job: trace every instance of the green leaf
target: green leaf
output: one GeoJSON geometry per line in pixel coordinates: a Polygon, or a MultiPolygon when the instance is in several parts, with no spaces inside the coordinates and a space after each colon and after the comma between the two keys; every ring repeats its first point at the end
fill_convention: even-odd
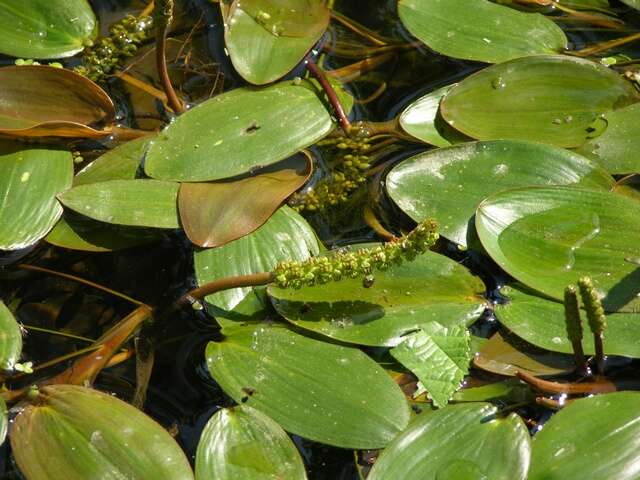
{"type": "Polygon", "coordinates": [[[452,396],[459,388],[464,377],[468,372],[471,355],[469,340],[469,333],[465,326],[455,326],[447,328],[436,322],[432,322],[421,327],[415,332],[408,334],[399,345],[390,350],[391,355],[395,358],[405,367],[415,374],[436,407],[444,407],[452,396]]]}
{"type": "Polygon", "coordinates": [[[406,107],[400,115],[398,120],[401,127],[408,134],[422,141],[438,147],[444,147],[456,143],[460,143],[468,138],[451,127],[445,122],[439,114],[439,108],[441,100],[455,84],[443,87],[433,91],[419,98],[406,107]]]}
{"type": "MultiPolygon", "coordinates": [[[[22,349],[22,333],[16,320],[10,311],[0,299],[0,369],[8,371],[13,370],[14,364],[19,360],[22,349]]],[[[4,435],[0,435],[0,445],[4,440],[4,435]]],[[[6,433],[6,424],[4,427],[4,433],[6,433]]],[[[3,428],[0,428],[1,433],[3,428]]]]}
{"type": "Polygon", "coordinates": [[[577,184],[587,188],[610,189],[615,181],[601,166],[581,156],[563,149],[539,143],[505,140],[484,142],[474,142],[422,153],[398,163],[387,175],[386,185],[389,195],[402,210],[418,222],[433,218],[438,221],[441,234],[450,240],[465,246],[470,245],[475,237],[474,229],[469,230],[477,205],[490,194],[511,188],[533,185],[566,184],[577,184]]]}
{"type": "Polygon", "coordinates": [[[640,10],[640,0],[620,0],[624,3],[629,6],[638,10],[640,10]]]}
{"type": "Polygon", "coordinates": [[[564,147],[575,147],[581,145],[604,124],[600,115],[614,109],[623,107],[638,101],[639,96],[630,83],[615,72],[599,64],[587,60],[565,56],[536,56],[517,59],[489,67],[466,78],[451,89],[441,102],[441,113],[450,125],[469,136],[481,140],[500,139],[514,139],[538,141],[564,147]]]}
{"type": "MultiPolygon", "coordinates": [[[[301,261],[319,253],[321,247],[315,233],[302,217],[289,207],[283,206],[262,226],[250,234],[217,248],[195,251],[194,256],[194,263],[198,286],[218,279],[233,276],[270,271],[281,261],[290,260],[301,261]]],[[[226,290],[206,297],[206,301],[212,306],[225,310],[232,310],[255,289],[248,287],[226,290]]],[[[265,288],[255,290],[262,292],[265,288]]]]}
{"type": "Polygon", "coordinates": [[[538,14],[523,13],[485,0],[475,0],[471,3],[467,0],[399,0],[398,5],[398,12],[405,27],[416,37],[438,53],[456,58],[492,63],[497,63],[520,57],[531,55],[558,53],[567,47],[567,39],[562,30],[553,21],[538,14]]]}
{"type": "Polygon", "coordinates": [[[288,0],[284,1],[299,9],[291,13],[291,8],[279,15],[278,4],[283,1],[244,0],[237,2],[230,8],[221,3],[223,14],[228,8],[228,14],[225,18],[225,45],[235,69],[248,82],[259,85],[272,82],[282,77],[294,68],[321,37],[329,23],[329,11],[322,0],[288,0]],[[300,35],[286,35],[293,28],[300,29],[303,24],[290,20],[300,17],[299,12],[306,13],[310,20],[303,31],[298,30],[300,35]]]}
{"type": "Polygon", "coordinates": [[[638,420],[638,406],[640,395],[636,392],[615,392],[576,400],[555,414],[536,435],[532,443],[531,467],[528,480],[560,480],[578,478],[629,480],[638,478],[639,471],[637,446],[640,435],[640,424],[638,420]]]}
{"type": "Polygon", "coordinates": [[[124,143],[105,153],[90,163],[77,173],[74,179],[74,186],[84,185],[112,180],[130,180],[135,178],[147,148],[153,137],[147,136],[124,143]]]}
{"type": "Polygon", "coordinates": [[[640,149],[640,102],[616,111],[606,113],[604,117],[607,122],[607,128],[600,136],[589,140],[577,150],[577,152],[595,160],[613,174],[619,174],[640,172],[640,160],[637,153],[640,149]]]}
{"type": "MultiPolygon", "coordinates": [[[[573,353],[571,343],[567,338],[563,304],[541,297],[519,285],[501,288],[501,293],[509,297],[509,302],[504,304],[498,304],[495,311],[497,317],[508,329],[521,338],[532,344],[550,351],[573,353]]],[[[638,342],[640,335],[640,313],[613,313],[607,315],[607,327],[604,337],[604,345],[605,353],[609,355],[619,355],[634,358],[640,358],[640,346],[638,342]]],[[[584,333],[583,348],[587,355],[595,354],[593,338],[589,331],[586,314],[582,311],[584,333]]]]}
{"type": "Polygon", "coordinates": [[[0,47],[0,53],[17,57],[42,59],[68,57],[82,50],[86,44],[96,37],[97,29],[97,23],[90,5],[86,0],[23,0],[17,3],[13,0],[0,0],[0,36],[2,40],[0,47]]]}
{"type": "Polygon", "coordinates": [[[6,404],[4,399],[0,397],[0,445],[4,444],[7,435],[9,422],[8,417],[8,412],[6,404]]]}
{"type": "Polygon", "coordinates": [[[42,238],[51,230],[62,213],[62,207],[56,199],[56,195],[71,186],[73,174],[73,163],[72,156],[69,152],[48,147],[26,147],[7,140],[0,140],[0,250],[16,250],[32,245],[42,238]]]}
{"type": "Polygon", "coordinates": [[[114,180],[80,185],[72,188],[58,197],[65,206],[96,220],[112,224],[174,229],[179,227],[179,222],[177,208],[177,195],[180,184],[166,181],[136,179],[138,180],[114,180]]]}
{"type": "Polygon", "coordinates": [[[410,261],[383,272],[374,272],[374,284],[369,287],[363,285],[362,279],[346,279],[319,286],[305,287],[298,290],[269,287],[268,292],[274,306],[281,315],[297,326],[343,341],[366,345],[383,346],[397,345],[407,333],[435,321],[447,327],[459,325],[465,326],[474,322],[487,305],[483,297],[485,287],[481,280],[474,276],[465,268],[447,257],[431,252],[427,252],[410,261]]]}
{"type": "Polygon", "coordinates": [[[288,157],[324,137],[333,127],[331,116],[316,92],[305,86],[285,82],[262,90],[242,88],[224,93],[202,103],[179,117],[152,140],[146,156],[145,171],[149,176],[165,180],[188,181],[207,181],[228,178],[245,173],[254,168],[266,166],[288,157]]]}
{"type": "Polygon", "coordinates": [[[268,416],[246,405],[236,407],[221,409],[209,420],[201,435],[196,456],[196,476],[197,480],[216,479],[220,480],[273,479],[278,478],[290,480],[307,479],[304,465],[297,449],[284,430],[268,416]]]}
{"type": "Polygon", "coordinates": [[[435,412],[425,412],[418,416],[405,431],[392,442],[379,457],[368,476],[368,480],[412,479],[429,480],[463,479],[524,480],[527,475],[530,453],[530,437],[526,426],[516,414],[511,414],[506,417],[497,417],[497,407],[484,403],[448,406],[435,412]]]}
{"type": "Polygon", "coordinates": [[[640,202],[636,199],[613,193],[559,186],[514,189],[495,194],[481,203],[476,214],[476,228],[485,249],[497,264],[525,285],[556,299],[562,299],[565,287],[583,276],[591,276],[597,289],[602,294],[606,311],[634,311],[638,302],[637,294],[640,290],[640,268],[626,259],[640,257],[640,202]]]}
{"type": "Polygon", "coordinates": [[[69,385],[52,385],[41,388],[37,403],[26,405],[13,422],[10,438],[13,454],[22,473],[30,480],[48,480],[54,478],[62,478],[70,480],[102,479],[113,478],[173,480],[178,479],[191,480],[193,476],[188,460],[180,447],[164,428],[137,409],[113,396],[84,387],[69,385]]]}
{"type": "Polygon", "coordinates": [[[388,444],[409,422],[409,408],[402,392],[384,370],[360,350],[315,340],[296,334],[281,326],[273,324],[264,324],[252,327],[238,327],[221,342],[209,342],[206,352],[207,363],[212,376],[229,396],[264,413],[280,424],[285,430],[315,441],[344,448],[363,449],[381,448],[388,444]]]}

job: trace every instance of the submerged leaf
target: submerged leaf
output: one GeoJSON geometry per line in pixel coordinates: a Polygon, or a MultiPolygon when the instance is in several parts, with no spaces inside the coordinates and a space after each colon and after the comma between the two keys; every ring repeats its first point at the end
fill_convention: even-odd
{"type": "Polygon", "coordinates": [[[468,372],[471,355],[469,340],[469,333],[465,326],[455,326],[447,328],[436,322],[422,325],[416,332],[408,334],[401,343],[390,351],[391,355],[397,359],[402,365],[415,374],[436,407],[444,407],[455,392],[459,388],[464,377],[468,372]]]}
{"type": "Polygon", "coordinates": [[[159,480],[192,479],[193,475],[188,461],[182,450],[165,429],[137,409],[113,396],[89,388],[70,385],[57,385],[42,387],[36,403],[25,406],[13,421],[10,438],[13,454],[22,473],[30,480],[48,480],[54,478],[64,478],[70,480],[80,480],[104,478],[141,480],[151,478],[159,480]]]}
{"type": "Polygon", "coordinates": [[[201,435],[196,456],[196,480],[216,479],[221,480],[245,480],[250,478],[255,480],[280,478],[288,480],[306,480],[305,468],[299,453],[292,441],[277,423],[259,411],[246,405],[241,405],[236,407],[221,409],[209,420],[201,435]]]}

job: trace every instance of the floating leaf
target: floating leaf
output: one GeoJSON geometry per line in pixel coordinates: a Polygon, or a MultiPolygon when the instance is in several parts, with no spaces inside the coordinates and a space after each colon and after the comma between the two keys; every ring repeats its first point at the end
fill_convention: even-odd
{"type": "Polygon", "coordinates": [[[180,188],[178,198],[180,218],[184,229],[191,242],[201,247],[218,247],[251,233],[266,222],[285,199],[304,184],[309,177],[313,168],[310,158],[304,154],[299,154],[242,178],[208,183],[183,183],[180,188]]]}
{"type": "Polygon", "coordinates": [[[316,92],[306,86],[282,83],[266,89],[258,90],[242,88],[226,92],[200,104],[179,117],[152,140],[146,157],[145,170],[149,176],[165,180],[188,181],[207,181],[227,178],[246,173],[252,169],[269,165],[288,157],[324,137],[333,127],[331,116],[316,92]]]}
{"type": "Polygon", "coordinates": [[[51,230],[62,213],[62,208],[54,196],[72,186],[73,164],[72,155],[66,151],[44,147],[26,147],[3,139],[0,143],[0,250],[16,250],[30,246],[42,238],[51,230]]]}
{"type": "Polygon", "coordinates": [[[135,178],[149,143],[153,137],[143,137],[120,145],[113,149],[105,153],[79,171],[74,178],[74,186],[76,186],[112,180],[129,180],[135,178]]]}
{"type": "Polygon", "coordinates": [[[290,480],[307,479],[305,469],[299,453],[292,441],[277,423],[259,411],[245,405],[219,410],[208,422],[201,435],[196,456],[196,476],[197,480],[215,479],[222,480],[271,479],[278,478],[290,480]]]}
{"type": "Polygon", "coordinates": [[[69,385],[54,385],[41,388],[37,403],[25,406],[13,421],[10,438],[13,454],[22,473],[30,480],[61,478],[72,480],[83,480],[91,478],[115,478],[173,480],[178,479],[192,479],[193,475],[188,461],[182,450],[165,429],[137,409],[113,396],[84,387],[69,385]]]}
{"type": "Polygon", "coordinates": [[[9,422],[8,419],[8,412],[6,404],[4,399],[0,396],[0,445],[4,444],[7,435],[9,422]]]}
{"type": "Polygon", "coordinates": [[[228,10],[225,20],[225,46],[235,69],[248,82],[259,85],[273,82],[291,71],[303,58],[324,33],[329,21],[329,11],[323,0],[243,0],[235,2],[230,8],[221,3],[223,13],[228,10]],[[300,34],[291,35],[293,29],[300,34]]]}
{"type": "MultiPolygon", "coordinates": [[[[313,255],[318,254],[321,247],[315,233],[302,217],[289,207],[283,206],[263,225],[252,233],[218,248],[198,251],[194,252],[194,261],[197,280],[200,285],[225,277],[270,271],[281,261],[290,260],[304,261],[313,255]]],[[[206,301],[211,305],[224,310],[232,310],[246,297],[252,292],[253,288],[238,288],[220,292],[206,297],[206,301]]]]}
{"type": "MultiPolygon", "coordinates": [[[[10,66],[0,68],[0,84],[4,87],[0,91],[0,134],[23,137],[81,137],[98,138],[110,135],[111,131],[107,127],[115,120],[115,110],[109,95],[88,79],[69,70],[45,66],[10,66]]],[[[0,1],[0,11],[4,2],[0,1]]]]}
{"type": "Polygon", "coordinates": [[[629,6],[638,10],[640,10],[640,0],[621,0],[621,1],[629,6]]]}
{"type": "Polygon", "coordinates": [[[17,4],[14,0],[0,0],[0,35],[2,39],[0,46],[0,53],[17,57],[42,59],[68,57],[78,53],[95,38],[97,31],[97,23],[90,5],[86,0],[23,0],[17,4]]]}
{"type": "Polygon", "coordinates": [[[493,400],[500,400],[512,403],[516,403],[534,401],[534,397],[533,393],[528,385],[523,383],[517,377],[508,379],[475,387],[465,388],[455,393],[451,401],[458,402],[475,402],[493,400]]]}
{"type": "Polygon", "coordinates": [[[438,221],[441,234],[454,242],[468,246],[476,231],[468,232],[469,225],[473,225],[473,216],[478,204],[490,194],[511,188],[533,185],[566,184],[577,184],[587,188],[610,189],[615,181],[606,171],[594,162],[566,150],[548,145],[530,142],[503,140],[483,142],[474,142],[419,154],[397,164],[387,176],[386,183],[388,194],[402,210],[418,222],[433,218],[438,221]]]}
{"type": "MultiPolygon", "coordinates": [[[[536,295],[522,286],[516,285],[508,287],[503,287],[500,293],[509,297],[509,303],[496,305],[496,315],[502,324],[519,337],[536,346],[552,351],[568,353],[573,353],[571,343],[567,337],[563,304],[536,295]]],[[[610,355],[619,355],[635,358],[640,358],[640,346],[637,340],[640,336],[640,313],[613,313],[607,315],[607,328],[604,338],[605,352],[610,355]]],[[[594,354],[594,342],[587,325],[586,314],[582,312],[585,334],[582,342],[584,351],[588,355],[594,354]]]]}
{"type": "Polygon", "coordinates": [[[76,186],[59,196],[60,200],[65,206],[96,220],[112,224],[161,228],[179,228],[179,222],[177,208],[177,196],[179,184],[171,182],[137,179],[139,180],[113,180],[76,186]]]}
{"type": "Polygon", "coordinates": [[[448,85],[431,92],[421,97],[417,100],[411,103],[399,116],[399,123],[403,130],[410,135],[422,141],[438,147],[443,147],[463,141],[467,138],[459,132],[451,127],[443,120],[439,114],[439,108],[440,102],[444,95],[455,85],[448,85]]]}
{"type": "Polygon", "coordinates": [[[391,355],[395,358],[406,368],[415,374],[436,407],[444,407],[455,391],[459,389],[462,381],[468,370],[471,355],[469,343],[469,334],[465,326],[455,326],[447,328],[436,322],[432,322],[422,326],[415,332],[408,334],[401,343],[390,351],[391,355]]]}
{"type": "Polygon", "coordinates": [[[315,340],[296,334],[281,326],[265,324],[252,327],[237,328],[221,342],[209,342],[206,352],[207,363],[212,376],[229,396],[264,413],[280,424],[285,430],[315,441],[344,448],[367,449],[385,447],[409,422],[409,409],[402,392],[384,370],[360,350],[315,340]]]}
{"type": "Polygon", "coordinates": [[[500,139],[514,139],[538,141],[564,147],[580,146],[601,127],[598,123],[605,124],[600,115],[614,109],[623,107],[638,101],[639,96],[630,83],[615,72],[599,64],[587,60],[565,56],[532,56],[513,60],[486,68],[464,79],[451,89],[441,102],[441,113],[450,125],[469,136],[481,140],[500,139]]]}
{"type": "MultiPolygon", "coordinates": [[[[13,369],[15,363],[19,360],[22,349],[22,333],[16,320],[10,311],[0,299],[0,369],[9,371],[13,369]]],[[[6,425],[0,427],[0,437],[0,444],[4,441],[4,437],[6,433],[6,425]]],[[[5,417],[6,415],[6,405],[5,407],[5,417]]]]}
{"type": "Polygon", "coordinates": [[[496,263],[518,280],[531,288],[557,299],[562,299],[565,286],[584,276],[591,276],[595,286],[604,297],[605,308],[609,311],[636,311],[640,289],[640,268],[625,259],[640,257],[640,202],[632,198],[607,192],[580,189],[573,187],[552,186],[548,187],[533,187],[509,190],[493,195],[479,205],[476,215],[476,228],[483,246],[496,263]]]}
{"type": "Polygon", "coordinates": [[[405,27],[416,37],[437,52],[451,57],[493,63],[497,63],[520,57],[531,55],[558,53],[566,49],[567,39],[562,30],[551,20],[541,15],[519,12],[505,6],[498,5],[487,0],[474,0],[472,4],[465,0],[399,0],[398,5],[398,13],[405,27]]]}
{"type": "Polygon", "coordinates": [[[52,230],[44,239],[49,243],[59,247],[77,250],[95,252],[105,252],[123,249],[152,242],[158,240],[160,236],[158,231],[139,227],[128,227],[100,222],[68,210],[63,215],[52,230]]]}
{"type": "Polygon", "coordinates": [[[367,345],[397,345],[407,333],[435,321],[446,327],[472,324],[484,310],[486,303],[483,297],[485,287],[481,280],[474,276],[465,268],[447,257],[431,252],[426,252],[412,261],[374,274],[374,283],[369,286],[364,284],[362,279],[346,279],[319,286],[305,287],[298,290],[269,287],[268,292],[274,306],[279,313],[297,326],[343,341],[367,345]]]}
{"type": "Polygon", "coordinates": [[[405,431],[392,442],[379,457],[367,478],[373,480],[408,479],[412,478],[424,480],[460,479],[523,480],[527,477],[530,453],[530,438],[527,428],[517,415],[511,413],[506,417],[497,417],[497,407],[484,403],[463,405],[452,405],[434,412],[425,412],[418,416],[405,431]]]}
{"type": "Polygon", "coordinates": [[[555,480],[579,478],[629,480],[638,478],[639,471],[637,446],[640,435],[640,424],[638,420],[638,404],[640,396],[637,392],[618,392],[580,399],[566,406],[552,417],[536,435],[532,443],[531,467],[528,480],[555,480]]]}
{"type": "Polygon", "coordinates": [[[640,148],[640,102],[616,111],[606,113],[607,129],[600,136],[589,140],[576,151],[597,161],[613,174],[618,174],[640,172],[640,159],[638,155],[640,148]]]}
{"type": "Polygon", "coordinates": [[[540,351],[512,335],[504,335],[499,331],[486,342],[482,346],[475,356],[473,362],[477,368],[500,375],[515,376],[517,371],[522,371],[537,376],[565,374],[575,371],[575,360],[573,356],[553,354],[547,351],[540,351]]]}

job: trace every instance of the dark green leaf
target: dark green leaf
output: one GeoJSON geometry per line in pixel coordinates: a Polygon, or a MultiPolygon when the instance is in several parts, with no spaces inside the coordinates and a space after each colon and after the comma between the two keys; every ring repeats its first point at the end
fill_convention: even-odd
{"type": "MultiPolygon", "coordinates": [[[[0,369],[8,371],[13,370],[14,364],[19,360],[22,349],[22,332],[16,320],[10,311],[0,299],[0,369]]],[[[4,440],[4,435],[0,435],[0,445],[4,440]]],[[[6,433],[6,424],[4,428],[4,433],[6,433]]]]}

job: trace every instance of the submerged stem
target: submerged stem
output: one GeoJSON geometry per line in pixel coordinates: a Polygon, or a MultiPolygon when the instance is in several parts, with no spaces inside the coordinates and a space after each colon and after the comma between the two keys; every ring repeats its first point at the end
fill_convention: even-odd
{"type": "Polygon", "coordinates": [[[173,0],[157,0],[154,13],[156,28],[156,68],[162,85],[167,97],[169,107],[177,114],[184,113],[185,109],[181,101],[176,94],[171,83],[167,68],[166,59],[166,43],[168,30],[173,18],[173,0]]]}
{"type": "Polygon", "coordinates": [[[343,130],[347,136],[350,134],[351,126],[344,109],[333,87],[322,70],[315,63],[308,55],[305,62],[309,71],[312,75],[318,81],[325,92],[333,108],[343,130]]]}

